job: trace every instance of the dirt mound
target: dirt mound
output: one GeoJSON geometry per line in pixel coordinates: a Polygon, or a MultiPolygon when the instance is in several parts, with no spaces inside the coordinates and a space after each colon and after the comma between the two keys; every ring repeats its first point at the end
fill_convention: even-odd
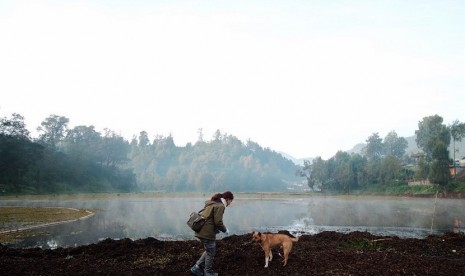
{"type": "MultiPolygon", "coordinates": [[[[277,249],[268,268],[264,268],[264,254],[259,244],[251,241],[251,235],[233,235],[218,241],[217,256],[215,260],[215,270],[221,275],[465,275],[465,235],[450,233],[440,236],[430,236],[424,239],[402,239],[397,237],[375,236],[366,232],[354,232],[346,234],[335,232],[323,232],[315,235],[304,235],[295,243],[287,266],[283,267],[277,249]]],[[[54,250],[34,248],[30,249],[15,249],[0,245],[0,275],[189,275],[186,271],[203,252],[199,241],[162,241],[152,238],[133,241],[129,239],[113,240],[107,239],[95,244],[70,248],[59,248],[54,250]]]]}

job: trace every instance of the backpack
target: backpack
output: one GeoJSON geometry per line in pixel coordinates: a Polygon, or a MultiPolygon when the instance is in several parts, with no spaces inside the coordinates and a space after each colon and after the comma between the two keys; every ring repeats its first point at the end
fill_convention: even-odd
{"type": "Polygon", "coordinates": [[[206,218],[200,214],[202,212],[209,206],[215,203],[211,203],[204,208],[197,212],[193,212],[191,213],[187,222],[187,224],[193,231],[198,232],[200,231],[208,218],[206,218]]]}
{"type": "Polygon", "coordinates": [[[187,222],[187,224],[192,230],[196,232],[200,231],[203,226],[205,223],[205,218],[197,212],[192,212],[187,222]]]}

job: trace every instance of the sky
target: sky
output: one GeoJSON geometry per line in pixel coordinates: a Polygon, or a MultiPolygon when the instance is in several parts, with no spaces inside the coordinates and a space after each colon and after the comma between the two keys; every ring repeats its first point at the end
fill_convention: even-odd
{"type": "Polygon", "coordinates": [[[36,129],[50,114],[68,117],[70,128],[80,125],[94,126],[96,130],[110,129],[130,140],[144,130],[152,138],[171,135],[178,146],[196,142],[201,128],[206,141],[211,140],[215,131],[234,136],[245,142],[250,139],[263,147],[299,158],[317,157],[330,158],[339,150],[348,150],[377,132],[383,139],[391,130],[403,137],[413,136],[422,118],[438,114],[448,126],[455,120],[465,122],[465,2],[448,0],[360,0],[346,1],[300,0],[272,1],[172,0],[168,1],[76,0],[36,1],[0,0],[0,117],[9,117],[14,112],[22,115],[33,137],[37,135],[36,129]]]}

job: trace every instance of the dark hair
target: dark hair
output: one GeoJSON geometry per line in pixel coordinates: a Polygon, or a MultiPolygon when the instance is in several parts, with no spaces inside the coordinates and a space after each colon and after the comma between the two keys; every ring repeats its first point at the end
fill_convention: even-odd
{"type": "Polygon", "coordinates": [[[228,191],[224,192],[223,192],[222,196],[224,199],[228,199],[233,200],[234,198],[234,196],[232,192],[228,191]]]}
{"type": "Polygon", "coordinates": [[[226,192],[214,194],[211,198],[212,201],[216,201],[222,198],[227,199],[233,200],[234,199],[234,195],[230,191],[226,191],[226,192]]]}

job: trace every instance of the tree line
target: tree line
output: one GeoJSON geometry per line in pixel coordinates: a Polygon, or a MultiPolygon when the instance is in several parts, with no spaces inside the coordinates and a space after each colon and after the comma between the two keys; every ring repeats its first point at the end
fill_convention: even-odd
{"type": "Polygon", "coordinates": [[[249,140],[245,144],[234,136],[216,132],[210,141],[205,141],[201,130],[199,130],[199,140],[194,144],[190,143],[183,147],[176,146],[171,136],[165,137],[158,135],[151,141],[147,132],[142,131],[129,142],[113,131],[106,129],[101,133],[95,130],[94,126],[78,126],[68,129],[69,119],[63,116],[51,115],[45,119],[37,129],[39,137],[31,138],[24,122],[24,117],[15,113],[8,117],[0,117],[0,192],[13,193],[41,193],[131,191],[218,191],[226,189],[233,189],[237,191],[284,191],[288,185],[302,181],[295,173],[299,167],[278,153],[249,140]]]}
{"type": "Polygon", "coordinates": [[[311,161],[305,161],[302,169],[299,173],[307,179],[308,186],[314,190],[329,191],[336,191],[348,193],[352,190],[376,188],[384,188],[395,185],[404,185],[411,181],[426,181],[443,186],[451,184],[452,177],[450,169],[454,165],[455,157],[455,143],[461,141],[465,136],[465,124],[457,120],[448,126],[443,123],[443,118],[438,115],[424,117],[418,124],[418,128],[415,132],[417,146],[421,151],[413,157],[406,154],[407,141],[404,137],[399,137],[395,131],[389,132],[383,140],[378,133],[374,133],[366,139],[366,144],[361,153],[350,153],[338,151],[335,156],[327,160],[317,157],[311,161]],[[449,147],[452,140],[453,144],[454,158],[450,159],[449,147]]]}
{"type": "Polygon", "coordinates": [[[349,193],[354,190],[403,185],[410,181],[429,181],[445,187],[451,183],[450,167],[453,163],[448,150],[451,141],[455,152],[455,144],[465,137],[465,124],[457,121],[446,127],[441,116],[436,115],[422,118],[415,133],[417,146],[422,151],[413,157],[406,154],[407,141],[393,130],[382,139],[377,132],[368,137],[364,149],[359,153],[338,152],[328,160],[318,157],[299,166],[271,149],[262,147],[257,143],[249,140],[244,143],[234,136],[216,131],[211,139],[206,141],[200,128],[197,142],[180,147],[175,145],[172,135],[166,137],[157,135],[151,140],[148,133],[143,130],[129,141],[109,129],[99,132],[92,126],[78,126],[68,129],[69,119],[63,116],[51,115],[44,120],[37,129],[38,137],[32,139],[21,115],[14,113],[9,117],[0,117],[0,193],[33,193],[162,191],[178,192],[185,191],[219,191],[227,189],[238,191],[283,191],[305,179],[309,187],[314,190],[342,192],[349,193]]]}
{"type": "Polygon", "coordinates": [[[40,134],[38,138],[32,140],[24,122],[24,117],[14,112],[10,118],[4,117],[0,119],[0,192],[7,193],[28,193],[32,194],[70,192],[128,191],[134,190],[136,186],[135,177],[128,165],[127,153],[130,145],[123,138],[108,130],[103,135],[96,131],[93,126],[78,126],[72,129],[67,129],[68,119],[60,116],[52,115],[42,122],[38,129],[40,134]]]}

